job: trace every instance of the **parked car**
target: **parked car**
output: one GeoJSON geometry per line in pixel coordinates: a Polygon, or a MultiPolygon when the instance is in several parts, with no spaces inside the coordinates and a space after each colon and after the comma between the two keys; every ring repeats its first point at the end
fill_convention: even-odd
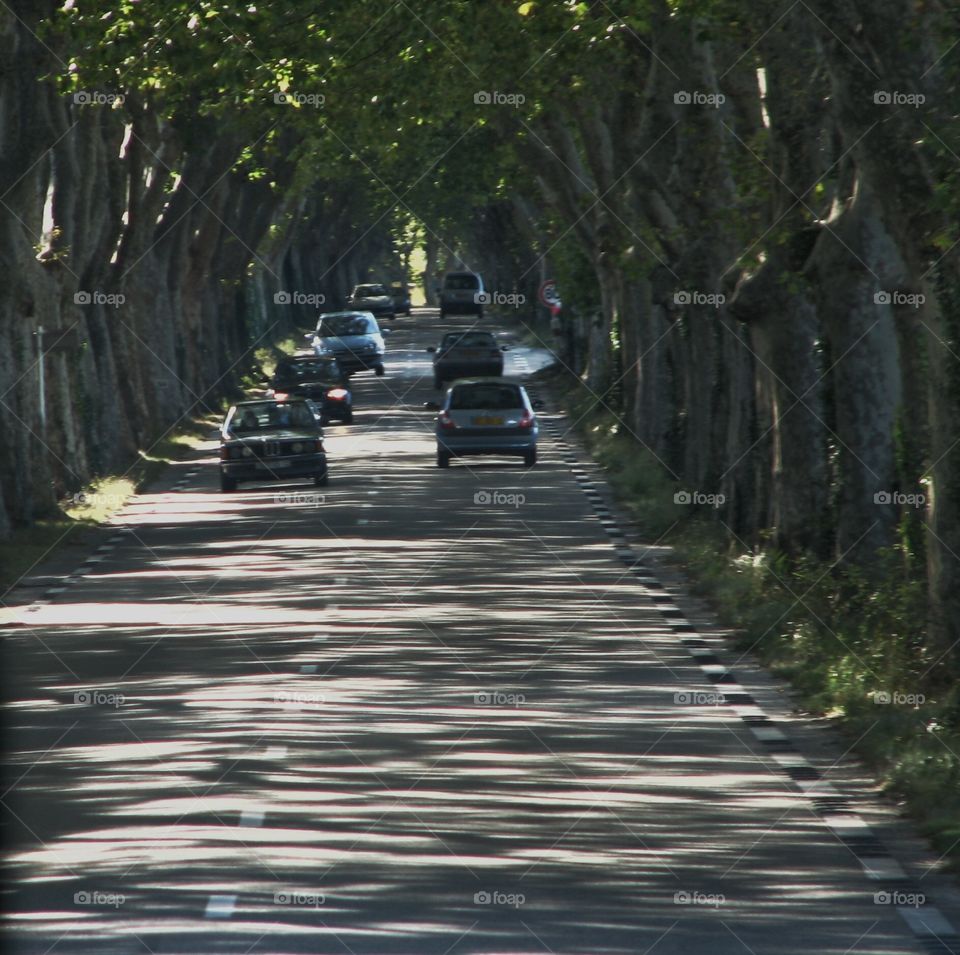
{"type": "Polygon", "coordinates": [[[352,309],[370,312],[376,316],[385,317],[391,319],[395,318],[395,309],[393,296],[390,290],[382,284],[362,284],[355,287],[347,300],[347,305],[352,309]]]}
{"type": "Polygon", "coordinates": [[[372,369],[381,377],[384,373],[383,361],[385,350],[383,334],[375,318],[369,311],[344,311],[321,315],[315,331],[305,336],[311,343],[317,357],[336,359],[347,376],[358,371],[372,369]]]}
{"type": "Polygon", "coordinates": [[[349,424],[353,419],[352,396],[348,380],[337,359],[330,357],[301,356],[281,360],[277,365],[274,375],[266,380],[269,387],[267,395],[281,401],[293,397],[311,398],[321,408],[322,424],[334,420],[349,424]]]}
{"type": "Polygon", "coordinates": [[[434,354],[434,388],[441,389],[445,381],[471,376],[502,376],[504,365],[503,352],[508,351],[508,346],[498,346],[494,335],[488,331],[467,331],[446,333],[437,348],[429,347],[427,351],[434,354]]]}
{"type": "Polygon", "coordinates": [[[392,297],[395,314],[401,314],[405,316],[410,316],[411,312],[411,296],[409,288],[402,282],[391,282],[390,291],[392,297]]]}
{"type": "Polygon", "coordinates": [[[438,290],[441,321],[449,314],[475,314],[481,318],[483,314],[483,305],[486,298],[482,278],[479,274],[467,271],[448,272],[444,277],[438,290]]]}
{"type": "Polygon", "coordinates": [[[447,467],[452,457],[477,454],[518,455],[523,457],[525,466],[533,466],[537,459],[537,441],[539,428],[533,404],[522,386],[502,379],[493,378],[464,379],[453,384],[440,408],[436,423],[437,465],[442,468],[447,467]]]}
{"type": "Polygon", "coordinates": [[[272,399],[239,402],[229,409],[221,428],[220,467],[221,491],[234,492],[240,482],[262,482],[301,477],[313,478],[316,485],[325,485],[329,478],[322,431],[308,399],[293,399],[283,402],[272,399]]]}

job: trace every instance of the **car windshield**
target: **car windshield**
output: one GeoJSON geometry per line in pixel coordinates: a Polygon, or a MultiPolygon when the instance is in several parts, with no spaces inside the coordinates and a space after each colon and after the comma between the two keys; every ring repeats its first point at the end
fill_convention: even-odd
{"type": "Polygon", "coordinates": [[[379,296],[388,294],[386,288],[382,285],[371,284],[358,286],[355,291],[355,294],[359,296],[379,296]]]}
{"type": "Polygon", "coordinates": [[[455,410],[482,409],[501,410],[516,409],[524,407],[519,387],[511,385],[491,383],[480,383],[467,385],[455,386],[450,399],[450,409],[455,410]]]}
{"type": "Polygon", "coordinates": [[[285,429],[303,429],[316,430],[317,426],[315,417],[305,401],[296,402],[261,402],[238,406],[230,422],[229,431],[238,434],[247,434],[262,431],[285,429]]]}
{"type": "Polygon", "coordinates": [[[317,327],[317,334],[322,337],[331,336],[340,336],[363,335],[372,333],[374,328],[370,320],[362,316],[333,316],[323,317],[317,327]]]}
{"type": "Polygon", "coordinates": [[[470,273],[449,274],[445,280],[445,287],[450,290],[476,290],[479,286],[477,276],[470,273]]]}
{"type": "Polygon", "coordinates": [[[445,350],[454,347],[478,348],[485,347],[496,348],[496,343],[492,334],[487,332],[464,332],[460,333],[449,333],[443,337],[441,348],[445,350]]]}
{"type": "Polygon", "coordinates": [[[338,364],[335,359],[313,359],[315,360],[280,363],[277,367],[275,375],[275,381],[295,384],[302,381],[339,381],[342,376],[338,364]]]}

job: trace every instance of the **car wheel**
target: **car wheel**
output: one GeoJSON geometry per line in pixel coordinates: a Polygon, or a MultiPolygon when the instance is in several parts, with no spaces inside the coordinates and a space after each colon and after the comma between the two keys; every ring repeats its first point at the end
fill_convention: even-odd
{"type": "Polygon", "coordinates": [[[375,374],[379,377],[385,375],[385,370],[383,364],[379,364],[375,366],[375,374]]]}
{"type": "Polygon", "coordinates": [[[537,461],[537,454],[536,450],[532,450],[534,451],[529,451],[524,454],[524,465],[527,467],[531,467],[535,465],[537,461]]]}
{"type": "Polygon", "coordinates": [[[343,424],[353,424],[353,413],[350,409],[343,417],[343,424]]]}
{"type": "Polygon", "coordinates": [[[314,482],[315,486],[327,486],[329,482],[329,478],[326,472],[324,474],[314,476],[314,482]]]}
{"type": "Polygon", "coordinates": [[[435,377],[434,382],[434,388],[438,390],[442,390],[443,386],[443,381],[440,377],[435,377]]]}
{"type": "Polygon", "coordinates": [[[221,473],[220,480],[220,485],[221,491],[226,493],[236,491],[238,482],[235,479],[221,473]]]}
{"type": "Polygon", "coordinates": [[[449,466],[451,456],[448,452],[438,451],[437,454],[437,466],[440,468],[445,468],[449,466]]]}
{"type": "Polygon", "coordinates": [[[441,308],[439,315],[440,321],[444,321],[446,317],[446,312],[442,309],[441,308]]]}
{"type": "Polygon", "coordinates": [[[482,307],[477,310],[477,319],[480,320],[483,318],[483,309],[482,307]]]}

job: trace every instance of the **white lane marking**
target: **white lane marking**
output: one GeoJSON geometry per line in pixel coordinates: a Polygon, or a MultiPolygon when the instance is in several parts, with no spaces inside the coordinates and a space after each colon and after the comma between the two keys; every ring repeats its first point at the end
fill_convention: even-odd
{"type": "Polygon", "coordinates": [[[780,730],[773,727],[748,724],[751,731],[756,738],[764,742],[782,742],[787,740],[786,735],[780,730]]]}
{"type": "Polygon", "coordinates": [[[300,666],[300,672],[305,674],[312,673],[316,673],[318,668],[316,664],[305,664],[300,666]]]}
{"type": "Polygon", "coordinates": [[[366,525],[370,522],[366,519],[357,519],[357,524],[360,525],[366,525]]]}
{"type": "Polygon", "coordinates": [[[281,745],[275,745],[267,748],[263,756],[268,759],[281,760],[286,758],[287,752],[287,746],[281,745]]]}
{"type": "Polygon", "coordinates": [[[867,823],[863,821],[860,817],[853,814],[840,814],[826,813],[821,817],[828,827],[836,832],[856,832],[862,835],[867,835],[873,832],[867,823]]]}
{"type": "Polygon", "coordinates": [[[98,552],[106,552],[111,551],[115,549],[115,544],[106,543],[101,545],[97,548],[98,552]]]}
{"type": "Polygon", "coordinates": [[[45,595],[54,595],[62,593],[66,590],[66,587],[53,587],[55,588],[50,588],[45,591],[45,595]]]}
{"type": "Polygon", "coordinates": [[[244,810],[241,812],[239,825],[242,827],[250,827],[254,828],[262,826],[265,818],[265,813],[258,810],[244,810]]]}
{"type": "Polygon", "coordinates": [[[879,881],[893,880],[898,881],[907,879],[903,869],[895,860],[886,858],[861,858],[860,861],[867,879],[879,881]]]}
{"type": "Polygon", "coordinates": [[[229,918],[232,916],[237,898],[237,895],[210,895],[205,912],[205,917],[210,918],[229,918]]]}

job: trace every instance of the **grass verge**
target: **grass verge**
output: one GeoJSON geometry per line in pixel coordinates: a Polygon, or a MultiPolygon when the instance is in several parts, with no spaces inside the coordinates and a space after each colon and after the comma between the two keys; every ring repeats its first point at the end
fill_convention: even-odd
{"type": "Polygon", "coordinates": [[[738,650],[750,652],[775,673],[791,681],[807,710],[830,719],[876,776],[882,787],[919,825],[949,868],[960,873],[960,687],[949,683],[924,644],[925,598],[923,571],[897,550],[884,555],[869,579],[855,568],[840,570],[811,559],[788,559],[772,550],[746,553],[709,512],[675,504],[674,495],[680,489],[653,454],[645,450],[572,375],[552,369],[541,378],[560,399],[591,455],[602,466],[619,501],[649,541],[668,546],[689,577],[691,588],[708,602],[722,624],[734,630],[738,650]]]}

